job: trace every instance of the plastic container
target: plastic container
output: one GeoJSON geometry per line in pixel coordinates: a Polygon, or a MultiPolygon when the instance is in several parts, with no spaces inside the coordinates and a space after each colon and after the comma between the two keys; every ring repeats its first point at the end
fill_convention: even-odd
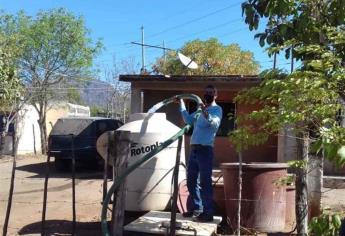
{"type": "MultiPolygon", "coordinates": [[[[159,153],[149,161],[131,173],[127,178],[126,211],[139,211],[162,210],[166,209],[169,204],[170,199],[173,190],[172,185],[173,169],[175,165],[177,150],[177,140],[159,153]]],[[[116,130],[130,131],[131,150],[130,148],[128,165],[139,159],[178,132],[180,128],[166,120],[166,113],[134,113],[130,117],[128,122],[116,130]]],[[[184,168],[180,165],[179,172],[179,181],[186,179],[186,173],[184,168]]],[[[184,146],[182,146],[181,155],[181,162],[185,163],[184,146]]]]}
{"type": "MultiPolygon", "coordinates": [[[[286,176],[287,172],[287,165],[280,163],[254,163],[252,164],[243,164],[241,213],[241,226],[250,229],[260,232],[276,232],[283,231],[285,226],[286,194],[286,185],[277,185],[273,182],[281,177],[286,176]]],[[[225,163],[220,165],[223,173],[226,204],[227,220],[233,230],[235,230],[237,226],[238,192],[238,181],[239,163],[225,163]]]]}

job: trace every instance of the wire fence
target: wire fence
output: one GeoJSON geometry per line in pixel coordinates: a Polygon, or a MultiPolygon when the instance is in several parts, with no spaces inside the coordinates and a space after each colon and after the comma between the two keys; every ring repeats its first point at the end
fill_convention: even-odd
{"type": "MultiPolygon", "coordinates": [[[[258,199],[251,199],[245,198],[241,199],[242,204],[248,204],[252,206],[259,205],[260,203],[267,202],[264,204],[269,204],[276,207],[280,204],[285,205],[283,204],[290,205],[295,203],[287,200],[277,199],[273,201],[268,199],[268,200],[262,196],[258,199]]],[[[26,205],[42,206],[43,202],[41,201],[34,201],[16,200],[16,196],[19,194],[14,193],[13,196],[14,196],[13,203],[14,207],[23,207],[26,205]]],[[[77,207],[102,205],[101,196],[99,200],[87,200],[77,199],[75,203],[77,207]]],[[[160,194],[164,194],[172,196],[172,192],[167,191],[167,192],[158,191],[152,192],[148,192],[136,190],[129,190],[127,191],[131,192],[144,195],[160,194]]],[[[224,197],[218,197],[215,201],[215,207],[219,206],[219,202],[237,202],[240,200],[235,197],[225,197],[225,194],[224,197]]],[[[49,209],[49,204],[56,204],[72,205],[72,200],[47,200],[47,208],[49,209]]],[[[36,180],[29,177],[17,177],[16,180],[24,180],[26,184],[28,182],[33,181],[37,182],[36,180]]],[[[251,208],[252,214],[260,214],[260,208],[251,208]]],[[[9,226],[8,228],[13,231],[18,231],[23,229],[18,227],[9,226]]],[[[218,173],[217,180],[212,183],[216,184],[219,180],[219,182],[223,182],[220,175],[218,173]]],[[[6,203],[9,201],[6,199],[0,198],[0,203],[6,203]]],[[[0,178],[0,181],[9,180],[11,178],[0,178]]],[[[334,189],[328,189],[321,193],[326,193],[334,189]]],[[[231,219],[227,219],[229,225],[232,225],[231,219]]],[[[253,229],[247,229],[243,226],[243,230],[255,230],[253,229]]],[[[146,168],[154,171],[156,168],[146,168]]],[[[158,169],[168,171],[168,170],[161,168],[158,169]]],[[[235,180],[232,184],[236,184],[235,180]]],[[[248,209],[244,209],[244,211],[248,211],[248,209]]],[[[76,193],[78,194],[78,187],[76,193]]],[[[100,182],[100,186],[102,185],[100,182]]],[[[222,209],[223,211],[226,209],[222,209]]]]}
{"type": "MultiPolygon", "coordinates": [[[[144,197],[137,200],[140,201],[149,196],[155,194],[161,194],[168,195],[171,199],[172,195],[172,192],[166,191],[167,192],[157,191],[143,191],[132,189],[128,189],[128,192],[137,193],[135,194],[140,194],[144,197]]],[[[256,199],[250,199],[244,198],[240,200],[243,202],[241,203],[250,202],[256,203],[260,202],[267,201],[271,204],[286,204],[289,202],[282,200],[273,201],[271,200],[266,200],[262,198],[256,199]]],[[[44,203],[41,201],[32,201],[16,200],[15,197],[17,193],[12,194],[14,197],[13,204],[22,206],[25,205],[36,205],[38,206],[44,203]]],[[[85,200],[79,200],[75,201],[75,205],[80,206],[86,206],[101,205],[102,201],[101,200],[91,200],[93,201],[85,200]]],[[[58,204],[73,205],[73,201],[65,200],[51,200],[46,202],[48,209],[50,204],[58,204]]],[[[166,171],[170,173],[171,169],[161,168],[157,168],[147,167],[143,166],[142,169],[149,170],[152,172],[157,171],[166,171]]],[[[32,181],[36,181],[36,179],[31,176],[26,177],[16,177],[15,180],[19,180],[26,183],[32,181]]],[[[223,201],[228,202],[234,201],[238,203],[239,199],[231,197],[226,197],[224,196],[217,199],[217,201],[223,201]]],[[[12,179],[8,177],[1,178],[0,176],[0,181],[7,180],[12,179]]],[[[4,203],[8,203],[8,200],[4,199],[0,199],[0,202],[4,203]]],[[[320,167],[316,166],[309,169],[309,172],[320,167]]],[[[170,149],[175,149],[178,147],[167,147],[170,149]]],[[[271,145],[271,147],[277,148],[277,145],[271,145]]],[[[157,187],[159,183],[155,185],[154,184],[153,189],[157,187]]],[[[72,177],[62,177],[65,179],[69,179],[72,177]]],[[[328,189],[324,193],[332,191],[328,189]]],[[[138,147],[138,143],[131,143],[137,145],[138,147]]],[[[235,180],[232,184],[236,184],[235,180]]],[[[144,145],[141,142],[140,145],[144,145]]],[[[171,176],[167,177],[167,178],[171,178],[171,176]]],[[[41,177],[35,177],[38,178],[43,178],[41,177]]],[[[218,181],[220,178],[218,176],[218,181]]]]}

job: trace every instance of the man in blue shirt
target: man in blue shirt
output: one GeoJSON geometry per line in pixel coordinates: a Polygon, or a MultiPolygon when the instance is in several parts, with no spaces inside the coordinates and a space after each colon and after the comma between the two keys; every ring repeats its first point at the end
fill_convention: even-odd
{"type": "Polygon", "coordinates": [[[183,216],[188,217],[195,216],[197,221],[204,222],[208,222],[213,221],[213,199],[212,178],[213,148],[216,133],[220,125],[222,117],[222,108],[216,104],[215,100],[217,97],[217,90],[213,85],[209,85],[205,88],[204,99],[205,104],[200,105],[202,112],[189,114],[187,111],[183,99],[180,100],[180,110],[185,123],[193,125],[194,129],[191,138],[191,151],[189,157],[187,171],[187,185],[189,193],[192,199],[193,205],[183,216]],[[198,179],[200,185],[198,185],[198,179]]]}

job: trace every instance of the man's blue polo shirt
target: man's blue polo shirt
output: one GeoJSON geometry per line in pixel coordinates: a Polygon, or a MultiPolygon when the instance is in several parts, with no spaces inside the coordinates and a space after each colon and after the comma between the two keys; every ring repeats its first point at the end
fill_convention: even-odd
{"type": "Polygon", "coordinates": [[[195,113],[189,114],[182,99],[181,100],[180,105],[180,109],[184,122],[187,124],[193,125],[194,128],[190,144],[198,144],[210,146],[213,146],[216,134],[221,122],[222,116],[222,108],[214,102],[209,106],[205,109],[208,113],[207,119],[202,112],[199,116],[195,113]]]}

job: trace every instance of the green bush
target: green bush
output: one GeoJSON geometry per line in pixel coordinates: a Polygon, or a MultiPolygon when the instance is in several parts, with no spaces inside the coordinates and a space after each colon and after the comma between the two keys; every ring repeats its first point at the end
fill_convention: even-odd
{"type": "Polygon", "coordinates": [[[309,229],[310,235],[315,236],[337,236],[339,235],[339,231],[341,224],[341,216],[338,214],[330,214],[324,213],[319,216],[312,219],[309,225],[309,229]]]}

